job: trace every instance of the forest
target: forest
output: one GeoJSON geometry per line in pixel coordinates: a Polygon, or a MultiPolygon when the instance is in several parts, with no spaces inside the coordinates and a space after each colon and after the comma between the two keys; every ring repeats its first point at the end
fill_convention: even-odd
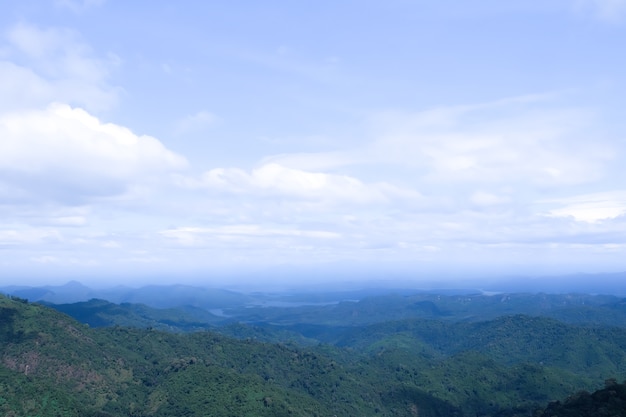
{"type": "Polygon", "coordinates": [[[291,306],[230,304],[217,315],[197,306],[159,308],[135,303],[114,303],[100,299],[64,304],[33,302],[15,295],[0,296],[0,412],[7,417],[89,416],[362,416],[557,416],[626,415],[626,386],[619,382],[626,379],[626,310],[622,299],[608,296],[523,294],[490,296],[400,293],[366,296],[359,300],[291,306]]]}

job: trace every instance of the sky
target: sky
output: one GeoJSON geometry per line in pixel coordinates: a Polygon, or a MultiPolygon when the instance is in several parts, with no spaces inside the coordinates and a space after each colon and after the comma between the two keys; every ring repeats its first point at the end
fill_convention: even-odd
{"type": "Polygon", "coordinates": [[[415,282],[473,277],[525,276],[626,271],[626,0],[440,0],[234,1],[0,0],[0,284],[82,282],[132,283],[335,282],[401,277],[415,282]]]}

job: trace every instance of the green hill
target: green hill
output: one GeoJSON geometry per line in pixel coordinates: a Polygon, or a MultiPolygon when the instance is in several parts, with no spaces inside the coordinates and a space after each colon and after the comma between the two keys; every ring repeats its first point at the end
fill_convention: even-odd
{"type": "Polygon", "coordinates": [[[546,409],[538,417],[622,417],[626,416],[626,383],[619,384],[614,380],[606,380],[606,387],[591,394],[586,391],[579,391],[562,402],[558,401],[550,403],[546,409]]]}
{"type": "Polygon", "coordinates": [[[92,299],[88,301],[69,304],[54,304],[42,303],[69,315],[81,322],[93,327],[104,327],[116,325],[143,328],[151,328],[174,332],[185,332],[203,330],[213,327],[212,325],[223,323],[225,320],[203,309],[191,306],[176,308],[157,309],[141,304],[134,304],[128,303],[116,304],[100,299],[92,299]]]}
{"type": "Polygon", "coordinates": [[[150,330],[119,327],[93,329],[47,307],[0,297],[0,349],[2,359],[0,393],[0,409],[5,416],[205,416],[297,416],[412,415],[412,410],[419,410],[421,416],[461,415],[459,410],[444,401],[436,399],[415,387],[405,387],[390,380],[374,384],[361,378],[346,364],[319,352],[289,346],[234,339],[208,332],[200,332],[183,335],[150,330]]]}
{"type": "MultiPolygon", "coordinates": [[[[625,378],[626,330],[619,328],[575,326],[547,318],[514,315],[481,322],[467,322],[427,319],[411,319],[358,326],[297,325],[260,327],[237,323],[216,329],[180,334],[153,329],[118,326],[93,328],[46,306],[0,296],[0,414],[8,416],[277,416],[531,416],[543,406],[580,390],[594,390],[608,378],[625,378]]],[[[180,323],[185,323],[185,314],[174,310],[152,311],[140,306],[118,306],[95,300],[78,309],[92,318],[129,315],[128,321],[154,320],[156,314],[167,320],[179,314],[180,323]]]]}

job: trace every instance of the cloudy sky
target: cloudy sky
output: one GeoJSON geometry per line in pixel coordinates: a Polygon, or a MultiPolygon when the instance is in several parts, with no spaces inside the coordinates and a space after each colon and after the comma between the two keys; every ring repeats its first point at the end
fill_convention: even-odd
{"type": "Polygon", "coordinates": [[[419,280],[473,276],[626,271],[626,0],[440,0],[236,1],[2,0],[0,18],[0,284],[80,280],[84,282],[216,282],[232,280],[327,280],[396,276],[419,280]]]}

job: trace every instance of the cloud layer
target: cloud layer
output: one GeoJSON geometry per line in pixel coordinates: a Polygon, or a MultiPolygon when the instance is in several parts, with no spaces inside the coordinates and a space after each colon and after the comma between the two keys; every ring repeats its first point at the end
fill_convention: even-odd
{"type": "Polygon", "coordinates": [[[151,10],[98,0],[65,0],[48,3],[40,14],[15,6],[11,16],[26,16],[3,27],[0,51],[0,268],[9,273],[36,276],[105,275],[206,277],[212,273],[295,266],[304,272],[316,265],[347,263],[361,268],[402,269],[407,276],[445,271],[463,275],[465,271],[503,273],[626,269],[625,130],[620,118],[626,84],[615,40],[624,34],[624,0],[573,0],[548,4],[538,2],[449,7],[405,4],[406,13],[381,2],[355,20],[352,8],[319,4],[305,11],[291,4],[246,10],[185,5],[174,12],[157,4],[151,10]],[[225,25],[199,24],[196,19],[209,13],[225,25]],[[291,28],[276,22],[297,22],[291,28]],[[116,29],[102,34],[105,25],[116,29]]]}

